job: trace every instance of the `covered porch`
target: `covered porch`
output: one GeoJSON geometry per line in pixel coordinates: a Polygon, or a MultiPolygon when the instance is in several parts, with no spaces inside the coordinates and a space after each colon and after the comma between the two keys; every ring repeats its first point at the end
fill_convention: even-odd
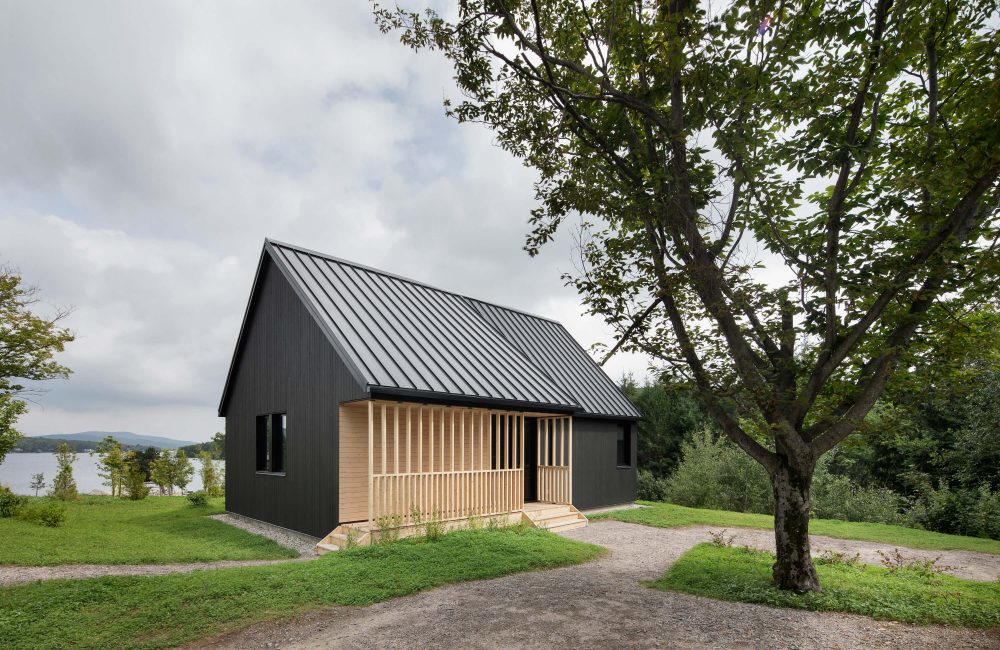
{"type": "Polygon", "coordinates": [[[494,519],[507,523],[527,518],[534,526],[545,517],[566,517],[576,511],[572,506],[572,417],[563,414],[427,404],[382,400],[365,400],[340,406],[340,528],[351,525],[362,537],[387,526],[404,530],[439,521],[447,528],[463,527],[472,519],[494,519]],[[558,512],[549,506],[564,506],[558,512]]]}

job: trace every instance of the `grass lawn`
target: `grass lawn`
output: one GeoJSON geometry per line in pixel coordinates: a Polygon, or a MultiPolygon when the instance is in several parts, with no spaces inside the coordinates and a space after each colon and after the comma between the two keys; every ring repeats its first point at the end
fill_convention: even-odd
{"type": "Polygon", "coordinates": [[[488,578],[524,571],[576,564],[601,555],[603,548],[563,538],[538,529],[515,529],[457,531],[432,542],[412,538],[385,546],[370,546],[331,553],[313,561],[256,567],[212,570],[152,577],[110,577],[72,581],[47,581],[0,590],[0,637],[7,648],[155,648],[170,647],[251,624],[329,605],[366,605],[449,583],[488,578]]]}
{"type": "Polygon", "coordinates": [[[67,519],[62,527],[50,528],[10,518],[0,518],[0,564],[30,565],[37,566],[75,563],[94,564],[154,564],[223,560],[273,559],[295,557],[296,553],[264,538],[210,519],[207,515],[223,512],[223,499],[212,499],[207,507],[192,507],[185,497],[151,497],[141,501],[131,501],[109,497],[85,496],[79,501],[67,503],[67,519]]]}
{"type": "Polygon", "coordinates": [[[771,581],[771,566],[775,560],[773,554],[744,548],[726,548],[701,543],[679,559],[662,578],[647,585],[657,589],[675,591],[718,599],[811,610],[848,612],[880,619],[922,624],[942,624],[986,628],[1000,626],[1000,583],[967,581],[943,575],[927,576],[911,570],[897,570],[894,574],[883,568],[864,565],[831,564],[822,560],[815,561],[823,592],[800,595],[775,589],[771,581]]]}
{"type": "MultiPolygon", "coordinates": [[[[810,534],[846,539],[870,541],[905,547],[934,550],[964,550],[1000,554],[1000,540],[952,535],[892,525],[815,519],[810,522],[810,534]]],[[[592,516],[591,519],[608,519],[665,528],[695,525],[704,525],[724,527],[773,528],[773,517],[766,515],[691,508],[665,503],[639,501],[649,507],[615,511],[592,516]]]]}

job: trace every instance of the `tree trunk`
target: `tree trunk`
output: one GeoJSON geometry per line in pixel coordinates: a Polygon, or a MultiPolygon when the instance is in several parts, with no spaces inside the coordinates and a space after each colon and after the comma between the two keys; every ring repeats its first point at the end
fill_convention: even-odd
{"type": "Polygon", "coordinates": [[[809,534],[810,492],[813,468],[811,463],[806,468],[792,466],[785,461],[772,475],[775,503],[775,523],[776,561],[772,569],[773,581],[778,588],[802,593],[820,590],[819,580],[811,559],[809,534]]]}

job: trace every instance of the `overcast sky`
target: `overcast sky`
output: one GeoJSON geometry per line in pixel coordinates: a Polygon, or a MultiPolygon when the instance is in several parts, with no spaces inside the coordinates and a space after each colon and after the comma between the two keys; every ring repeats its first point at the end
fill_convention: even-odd
{"type": "MultiPolygon", "coordinates": [[[[28,0],[0,3],[0,262],[15,266],[48,304],[74,308],[66,323],[78,336],[60,359],[75,371],[69,381],[56,381],[19,425],[28,435],[118,429],[201,441],[224,426],[215,412],[264,237],[294,243],[562,321],[585,347],[611,338],[603,323],[582,315],[578,296],[560,282],[560,272],[573,270],[569,230],[534,260],[521,251],[532,201],[533,173],[495,146],[485,128],[454,123],[443,116],[442,99],[455,94],[449,68],[437,54],[415,54],[373,27],[369,2],[47,2],[28,0]]],[[[620,355],[606,366],[616,380],[629,371],[644,375],[646,360],[620,355]]]]}

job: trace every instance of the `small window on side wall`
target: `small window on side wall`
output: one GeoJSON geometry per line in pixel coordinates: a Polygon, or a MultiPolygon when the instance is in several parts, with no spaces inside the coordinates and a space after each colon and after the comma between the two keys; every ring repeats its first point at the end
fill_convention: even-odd
{"type": "Polygon", "coordinates": [[[616,464],[620,467],[631,467],[631,424],[621,423],[617,425],[617,457],[616,464]]]}
{"type": "Polygon", "coordinates": [[[281,413],[258,415],[256,419],[256,468],[257,472],[280,473],[285,473],[286,427],[286,414],[281,413]]]}

